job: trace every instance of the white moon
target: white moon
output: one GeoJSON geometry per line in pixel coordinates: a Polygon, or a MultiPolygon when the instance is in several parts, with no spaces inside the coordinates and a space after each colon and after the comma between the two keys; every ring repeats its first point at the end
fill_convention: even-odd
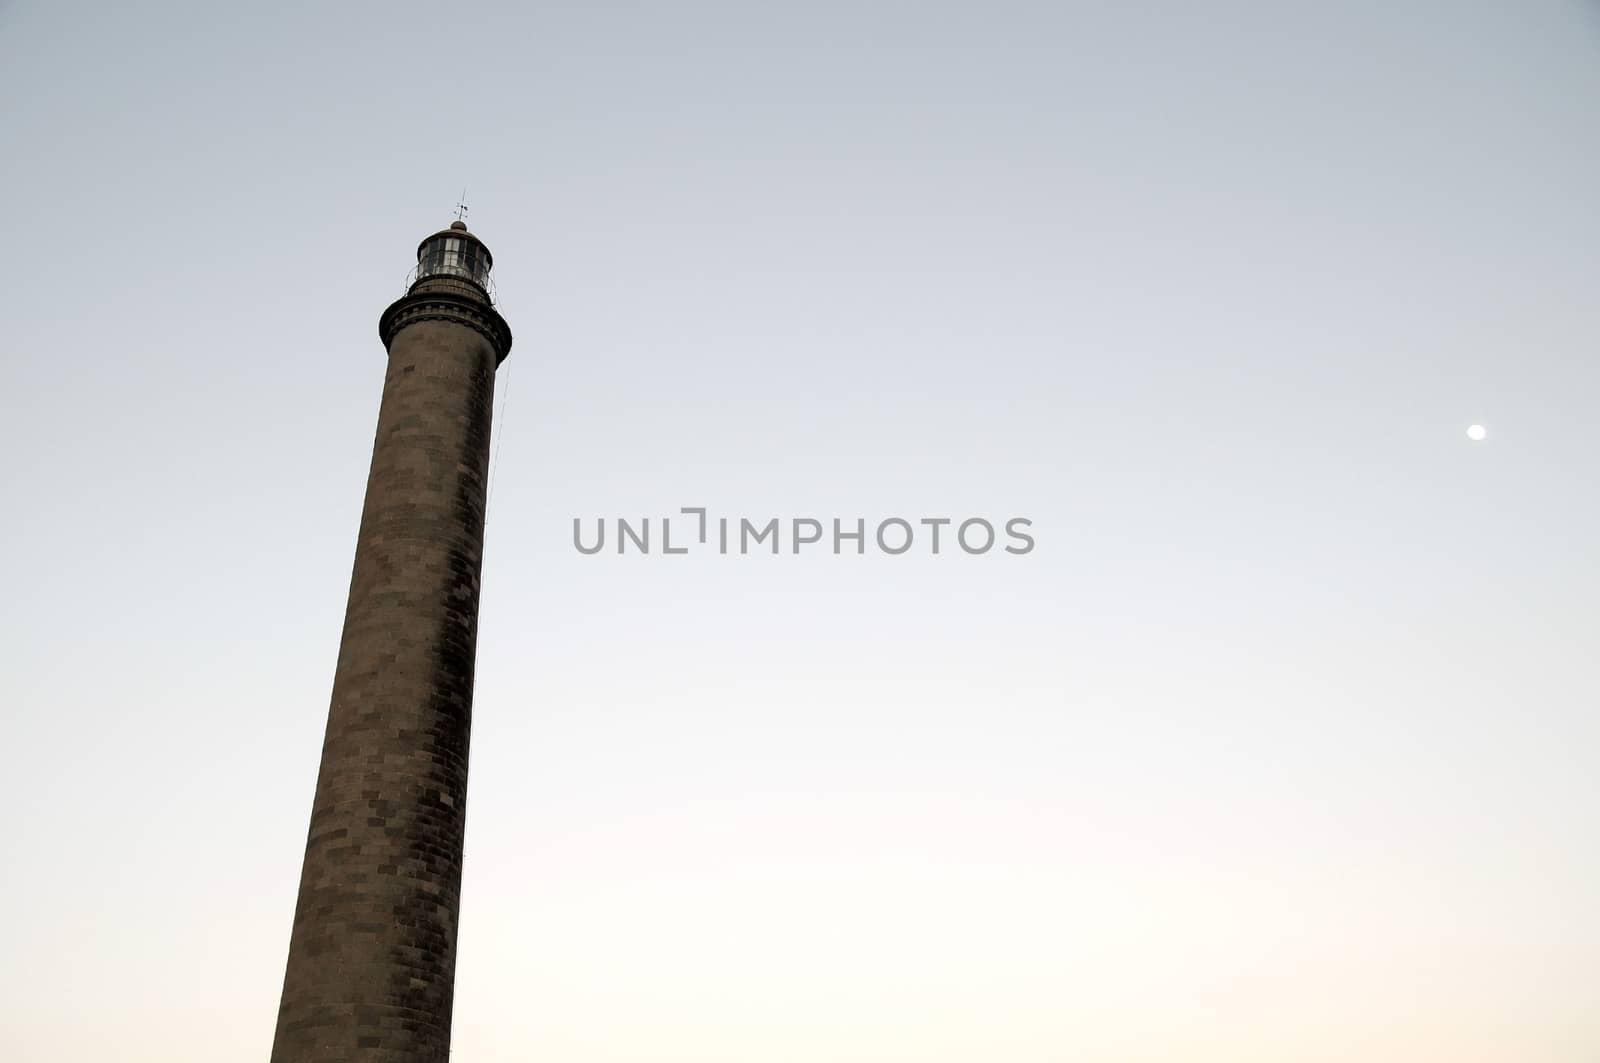
{"type": "Polygon", "coordinates": [[[1467,428],[1466,433],[1469,439],[1475,441],[1483,441],[1487,435],[1487,430],[1482,424],[1473,424],[1467,428]]]}

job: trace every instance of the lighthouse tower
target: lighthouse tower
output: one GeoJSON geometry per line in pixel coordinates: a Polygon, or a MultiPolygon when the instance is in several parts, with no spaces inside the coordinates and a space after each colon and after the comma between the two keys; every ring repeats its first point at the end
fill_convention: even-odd
{"type": "Polygon", "coordinates": [[[446,1063],[449,1047],[466,806],[469,743],[494,378],[512,343],[509,327],[493,305],[490,250],[459,221],[422,241],[411,287],[379,320],[387,368],[303,866],[271,1063],[446,1063]]]}

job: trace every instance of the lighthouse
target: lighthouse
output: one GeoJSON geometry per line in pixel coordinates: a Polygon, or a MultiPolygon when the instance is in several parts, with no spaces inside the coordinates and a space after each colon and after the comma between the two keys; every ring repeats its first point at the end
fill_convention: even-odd
{"type": "Polygon", "coordinates": [[[494,305],[491,252],[460,220],[421,241],[407,293],[381,313],[378,334],[388,354],[382,397],[301,875],[271,1063],[447,1063],[450,1042],[484,524],[495,373],[511,348],[511,330],[494,305]]]}

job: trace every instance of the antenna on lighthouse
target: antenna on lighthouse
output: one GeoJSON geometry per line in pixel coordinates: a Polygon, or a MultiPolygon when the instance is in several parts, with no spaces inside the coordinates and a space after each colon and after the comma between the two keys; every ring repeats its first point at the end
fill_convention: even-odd
{"type": "Polygon", "coordinates": [[[465,219],[468,212],[468,208],[465,201],[466,191],[465,186],[456,207],[456,216],[457,220],[465,224],[465,219]]]}

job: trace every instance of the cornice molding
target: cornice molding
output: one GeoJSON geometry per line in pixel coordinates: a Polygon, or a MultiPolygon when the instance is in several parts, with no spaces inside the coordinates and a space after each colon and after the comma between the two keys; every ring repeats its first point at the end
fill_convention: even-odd
{"type": "Polygon", "coordinates": [[[412,292],[389,306],[380,317],[379,334],[386,350],[390,347],[393,337],[406,326],[419,321],[440,320],[461,324],[478,332],[488,340],[495,351],[497,367],[508,356],[512,343],[511,330],[501,315],[490,305],[464,296],[444,291],[412,292]]]}

